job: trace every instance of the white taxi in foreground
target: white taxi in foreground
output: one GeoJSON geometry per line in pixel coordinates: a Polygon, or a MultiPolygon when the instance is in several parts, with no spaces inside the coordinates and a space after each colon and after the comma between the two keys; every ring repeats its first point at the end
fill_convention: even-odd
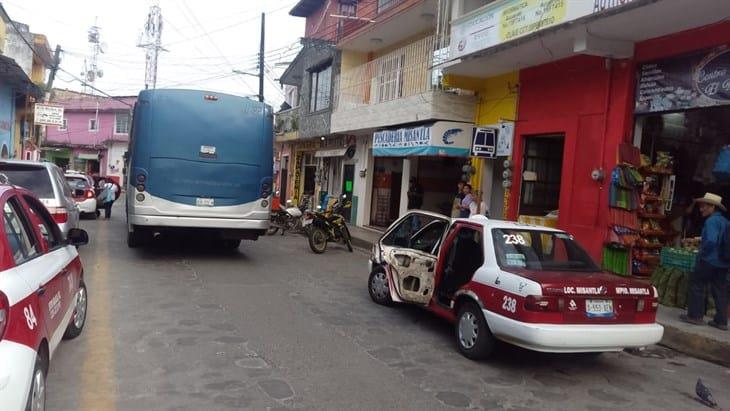
{"type": "MultiPolygon", "coordinates": [[[[85,244],[89,241],[86,232],[77,228],[70,228],[65,239],[51,215],[39,200],[30,191],[0,183],[0,207],[4,211],[0,223],[3,230],[0,239],[0,408],[4,411],[41,410],[45,408],[45,384],[47,372],[54,353],[62,338],[69,339],[78,336],[84,327],[87,309],[87,296],[83,278],[83,268],[75,246],[85,244]]],[[[6,176],[0,174],[0,180],[7,180],[6,176]]]]}
{"type": "Polygon", "coordinates": [[[455,335],[459,349],[467,358],[480,359],[488,357],[499,340],[533,350],[547,352],[594,352],[619,351],[625,348],[646,346],[660,342],[664,328],[656,323],[657,293],[653,286],[602,271],[579,245],[570,234],[559,230],[488,219],[482,216],[454,220],[439,214],[414,210],[395,222],[374,246],[370,261],[369,292],[375,303],[387,305],[395,301],[419,305],[455,324],[455,335]]]}

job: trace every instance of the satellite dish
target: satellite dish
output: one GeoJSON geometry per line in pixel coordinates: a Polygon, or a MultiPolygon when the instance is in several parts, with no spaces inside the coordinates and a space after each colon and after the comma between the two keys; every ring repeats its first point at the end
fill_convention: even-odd
{"type": "Polygon", "coordinates": [[[106,42],[102,42],[100,45],[100,49],[99,49],[101,53],[105,53],[108,48],[108,44],[106,42]]]}
{"type": "Polygon", "coordinates": [[[97,73],[98,78],[102,78],[104,74],[103,70],[98,70],[97,73]]]}

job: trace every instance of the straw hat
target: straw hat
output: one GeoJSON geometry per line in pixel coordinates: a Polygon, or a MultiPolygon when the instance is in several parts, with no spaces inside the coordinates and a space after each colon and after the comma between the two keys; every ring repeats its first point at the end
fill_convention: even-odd
{"type": "Polygon", "coordinates": [[[695,199],[695,202],[708,204],[713,205],[719,208],[723,211],[727,211],[726,207],[722,205],[722,197],[716,194],[711,193],[707,192],[704,197],[695,199]]]}

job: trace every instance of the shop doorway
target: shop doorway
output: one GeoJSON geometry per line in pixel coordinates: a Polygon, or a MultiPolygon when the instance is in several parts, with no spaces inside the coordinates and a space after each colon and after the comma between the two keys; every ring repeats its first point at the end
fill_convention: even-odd
{"type": "MultiPolygon", "coordinates": [[[[343,168],[343,181],[342,188],[341,192],[346,195],[348,200],[353,201],[354,172],[354,164],[346,164],[343,168]]],[[[343,216],[347,219],[345,220],[351,221],[352,208],[347,208],[343,210],[343,216]]]]}
{"type": "Polygon", "coordinates": [[[554,211],[558,210],[561,184],[561,177],[565,136],[561,134],[559,135],[552,134],[548,135],[530,136],[525,138],[523,157],[522,182],[519,209],[519,215],[534,216],[544,216],[554,211]]]}
{"type": "Polygon", "coordinates": [[[646,169],[665,170],[670,174],[667,178],[661,174],[649,174],[656,183],[650,189],[666,199],[664,213],[672,231],[688,238],[701,236],[703,220],[697,208],[693,208],[690,216],[685,213],[695,199],[709,192],[722,196],[726,207],[730,198],[730,180],[724,179],[713,172],[720,152],[730,143],[730,106],[695,109],[679,112],[653,114],[637,116],[635,142],[640,149],[646,169]]]}
{"type": "Polygon", "coordinates": [[[400,203],[401,183],[403,168],[403,159],[394,157],[375,157],[374,166],[375,171],[373,177],[372,198],[370,218],[370,224],[377,227],[387,227],[398,218],[400,203]]]}

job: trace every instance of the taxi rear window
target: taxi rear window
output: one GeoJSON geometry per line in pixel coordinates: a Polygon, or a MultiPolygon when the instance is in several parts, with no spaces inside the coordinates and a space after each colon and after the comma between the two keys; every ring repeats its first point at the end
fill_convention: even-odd
{"type": "Polygon", "coordinates": [[[35,193],[37,197],[46,199],[55,197],[50,176],[46,168],[41,166],[37,166],[9,164],[3,164],[1,172],[7,176],[11,184],[25,188],[35,193]]]}
{"type": "Polygon", "coordinates": [[[558,232],[524,229],[493,229],[492,233],[495,251],[498,263],[503,268],[507,269],[512,268],[542,271],[570,271],[593,272],[600,271],[599,267],[574,239],[571,235],[562,232],[558,232]]]}

